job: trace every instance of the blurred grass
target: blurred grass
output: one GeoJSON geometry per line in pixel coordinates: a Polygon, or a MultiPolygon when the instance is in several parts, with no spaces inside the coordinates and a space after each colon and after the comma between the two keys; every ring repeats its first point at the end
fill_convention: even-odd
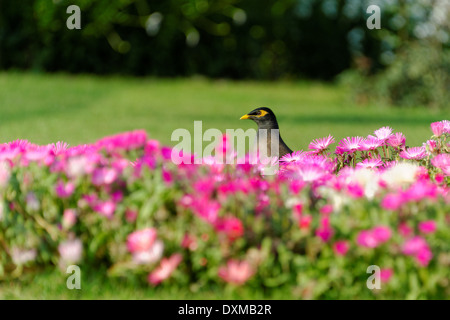
{"type": "Polygon", "coordinates": [[[282,288],[270,296],[265,295],[262,291],[254,288],[242,287],[227,287],[224,291],[217,288],[211,288],[206,291],[201,291],[193,292],[185,288],[181,288],[174,286],[160,287],[162,286],[155,287],[135,283],[131,283],[124,280],[115,278],[111,279],[107,279],[102,272],[87,272],[81,271],[81,289],[75,289],[71,290],[67,288],[66,281],[72,274],[66,274],[58,270],[51,271],[50,270],[32,275],[28,275],[18,280],[12,280],[0,282],[0,300],[77,300],[81,299],[86,300],[203,300],[236,300],[249,299],[254,300],[271,299],[288,300],[293,299],[291,291],[288,287],[282,288]]]}
{"type": "Polygon", "coordinates": [[[211,81],[203,78],[183,79],[170,79],[78,76],[55,74],[0,73],[0,143],[20,139],[26,139],[32,142],[42,144],[64,141],[72,145],[90,143],[104,136],[135,129],[145,129],[151,137],[170,145],[176,144],[170,140],[172,131],[178,128],[185,128],[193,133],[193,120],[203,120],[203,131],[209,128],[218,128],[224,133],[226,129],[257,128],[251,121],[239,121],[240,116],[259,106],[268,106],[274,110],[279,120],[281,136],[293,150],[306,149],[311,140],[331,134],[338,140],[347,136],[357,135],[366,136],[382,126],[391,126],[394,130],[403,132],[407,138],[407,145],[414,146],[419,145],[431,136],[429,123],[448,118],[448,109],[438,112],[423,108],[395,109],[382,106],[357,106],[349,98],[349,89],[338,85],[312,82],[237,82],[221,80],[211,81]]]}

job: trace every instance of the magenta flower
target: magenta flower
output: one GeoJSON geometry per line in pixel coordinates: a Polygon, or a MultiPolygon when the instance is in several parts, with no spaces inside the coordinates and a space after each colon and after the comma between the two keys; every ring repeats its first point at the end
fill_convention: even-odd
{"type": "Polygon", "coordinates": [[[436,222],[433,220],[427,220],[429,221],[424,221],[419,223],[418,227],[420,232],[421,232],[425,234],[430,234],[435,232],[437,227],[436,222]]]}
{"type": "Polygon", "coordinates": [[[351,153],[360,150],[362,141],[363,143],[364,138],[359,136],[356,137],[348,137],[341,140],[338,145],[336,149],[337,154],[338,153],[342,153],[346,152],[351,153]]]}
{"type": "Polygon", "coordinates": [[[349,245],[348,241],[340,240],[341,241],[336,241],[333,245],[333,250],[336,255],[345,256],[349,249],[349,245]]]}
{"type": "Polygon", "coordinates": [[[387,144],[395,148],[402,147],[405,145],[406,138],[405,137],[402,133],[398,132],[392,135],[391,135],[387,141],[387,144]]]}
{"type": "Polygon", "coordinates": [[[357,244],[360,246],[369,248],[373,248],[377,247],[379,243],[378,242],[375,236],[371,230],[364,230],[360,232],[357,237],[357,244]]]}
{"type": "Polygon", "coordinates": [[[319,209],[319,212],[322,214],[331,214],[329,213],[333,212],[333,206],[329,204],[327,204],[323,206],[319,209]]]}
{"type": "Polygon", "coordinates": [[[325,150],[329,147],[329,145],[335,142],[334,137],[330,135],[329,136],[322,138],[313,140],[309,145],[308,148],[311,149],[315,150],[315,153],[319,153],[325,150]]]}
{"type": "Polygon", "coordinates": [[[298,151],[294,151],[293,153],[287,154],[280,158],[280,162],[288,163],[297,162],[301,160],[304,155],[302,150],[298,151]]]}
{"type": "Polygon", "coordinates": [[[75,188],[75,186],[73,183],[69,182],[66,184],[63,183],[65,182],[60,181],[56,184],[55,189],[56,193],[58,197],[63,198],[67,198],[71,196],[74,192],[75,188]]]}
{"type": "Polygon", "coordinates": [[[298,225],[300,229],[304,230],[308,230],[310,227],[312,220],[312,216],[308,214],[302,214],[298,219],[298,225]]]}
{"type": "Polygon", "coordinates": [[[402,252],[407,255],[415,255],[421,251],[429,247],[428,246],[428,245],[424,238],[423,238],[419,236],[415,236],[404,243],[402,247],[402,252]]]}
{"type": "Polygon", "coordinates": [[[148,282],[153,285],[157,285],[166,279],[170,277],[182,260],[182,254],[177,253],[167,258],[162,259],[159,266],[153,271],[149,274],[148,278],[148,282]]]}
{"type": "Polygon", "coordinates": [[[450,168],[450,154],[440,154],[431,159],[431,163],[436,167],[443,170],[447,168],[450,168]]]}
{"type": "Polygon", "coordinates": [[[434,140],[427,140],[423,145],[429,153],[434,153],[437,149],[437,142],[434,140]]]}
{"type": "Polygon", "coordinates": [[[347,193],[352,197],[356,199],[364,196],[364,190],[358,183],[352,182],[347,185],[347,193]]]}
{"type": "Polygon", "coordinates": [[[319,228],[316,229],[316,236],[320,238],[324,242],[328,242],[331,238],[333,236],[334,232],[331,226],[330,227],[329,217],[327,216],[323,216],[320,221],[320,225],[319,228]]]}
{"type": "Polygon", "coordinates": [[[147,139],[147,133],[143,130],[136,130],[134,131],[121,133],[119,134],[103,138],[94,145],[99,149],[104,148],[108,151],[112,151],[116,149],[120,149],[131,150],[140,148],[145,146],[147,139]]]}
{"type": "Polygon", "coordinates": [[[216,224],[216,230],[225,234],[230,241],[233,241],[241,237],[244,233],[244,228],[242,222],[239,218],[235,217],[230,217],[226,218],[223,218],[219,220],[216,224]]]}
{"type": "Polygon", "coordinates": [[[366,150],[366,151],[370,150],[374,150],[384,145],[385,140],[372,136],[368,136],[368,138],[362,140],[360,146],[361,146],[360,150],[366,150]]]}
{"type": "Polygon", "coordinates": [[[407,223],[403,222],[399,224],[398,229],[397,229],[400,235],[406,238],[410,237],[412,235],[413,231],[413,230],[407,223]]]}
{"type": "Polygon", "coordinates": [[[433,255],[431,251],[428,247],[422,249],[415,255],[416,260],[421,266],[426,267],[432,259],[433,255]]]}
{"type": "Polygon", "coordinates": [[[400,153],[400,157],[406,159],[416,160],[420,160],[426,157],[427,155],[425,147],[421,146],[423,147],[412,147],[405,150],[400,153]]]}
{"type": "Polygon", "coordinates": [[[357,167],[360,168],[364,168],[371,169],[382,166],[383,164],[382,160],[379,158],[368,158],[361,162],[357,163],[357,167]]]}
{"type": "Polygon", "coordinates": [[[438,121],[440,122],[435,122],[431,123],[431,129],[435,137],[439,137],[443,134],[446,133],[445,127],[445,123],[442,121],[438,121]]]}
{"type": "Polygon", "coordinates": [[[388,227],[384,226],[378,226],[372,229],[373,235],[377,241],[379,243],[383,243],[387,241],[391,238],[391,231],[388,227]]]}
{"type": "Polygon", "coordinates": [[[148,228],[136,231],[127,236],[127,246],[128,250],[132,253],[140,251],[148,251],[153,245],[157,237],[157,233],[156,229],[152,228],[148,228]]]}
{"type": "Polygon", "coordinates": [[[95,211],[106,217],[110,219],[112,218],[114,213],[116,209],[116,203],[113,201],[109,200],[103,202],[101,201],[97,202],[94,206],[94,211],[95,211]]]}
{"type": "Polygon", "coordinates": [[[399,209],[406,201],[406,200],[402,194],[387,194],[383,199],[381,203],[381,206],[383,209],[395,211],[399,209]]]}
{"type": "Polygon", "coordinates": [[[227,262],[227,265],[219,268],[218,274],[220,278],[229,283],[236,285],[241,285],[248,281],[248,279],[252,277],[255,272],[253,268],[248,261],[237,261],[232,259],[227,262]]]}
{"type": "Polygon", "coordinates": [[[380,280],[385,283],[389,282],[393,274],[393,269],[388,268],[386,269],[381,269],[380,272],[380,280]]]}
{"type": "Polygon", "coordinates": [[[104,167],[106,168],[101,168],[95,169],[92,175],[92,183],[97,186],[111,184],[117,179],[118,175],[117,171],[113,168],[108,168],[104,167]]]}
{"type": "Polygon", "coordinates": [[[390,239],[391,235],[391,230],[387,227],[383,226],[379,226],[369,230],[364,230],[359,233],[357,237],[357,244],[363,247],[372,248],[377,247],[390,239]]]}
{"type": "Polygon", "coordinates": [[[387,126],[386,126],[374,131],[374,133],[378,139],[385,141],[388,140],[392,133],[392,131],[393,129],[387,126]]]}

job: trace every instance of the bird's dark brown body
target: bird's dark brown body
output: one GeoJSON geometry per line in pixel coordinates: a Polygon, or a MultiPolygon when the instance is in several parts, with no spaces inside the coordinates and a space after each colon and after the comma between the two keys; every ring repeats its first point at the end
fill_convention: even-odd
{"type": "Polygon", "coordinates": [[[278,135],[274,135],[278,138],[279,151],[278,156],[280,158],[285,155],[293,152],[284,142],[279,133],[279,126],[275,115],[271,109],[264,107],[255,109],[239,119],[250,119],[256,122],[258,126],[258,140],[264,135],[261,130],[265,130],[267,134],[267,155],[273,156],[271,152],[272,134],[278,132],[278,135]],[[278,131],[271,131],[274,130],[278,130],[278,131]]]}

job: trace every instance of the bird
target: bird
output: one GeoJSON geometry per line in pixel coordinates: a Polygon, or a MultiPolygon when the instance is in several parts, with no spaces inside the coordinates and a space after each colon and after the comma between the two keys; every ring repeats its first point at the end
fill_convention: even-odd
{"type": "MultiPolygon", "coordinates": [[[[271,136],[272,132],[271,129],[279,130],[279,126],[276,117],[274,113],[270,108],[264,107],[259,107],[244,115],[239,120],[249,119],[254,121],[258,126],[258,132],[257,136],[259,140],[261,130],[267,129],[267,155],[271,155],[271,136]]],[[[280,158],[287,154],[291,154],[293,151],[286,145],[278,131],[279,147],[279,152],[277,156],[280,158]]]]}

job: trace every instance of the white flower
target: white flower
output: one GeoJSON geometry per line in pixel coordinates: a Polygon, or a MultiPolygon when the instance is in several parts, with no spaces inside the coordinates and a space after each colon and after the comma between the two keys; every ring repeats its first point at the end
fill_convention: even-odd
{"type": "Polygon", "coordinates": [[[417,165],[409,163],[400,163],[385,171],[382,175],[382,179],[391,187],[396,186],[400,186],[406,184],[410,184],[415,181],[415,177],[419,169],[417,165]]]}
{"type": "Polygon", "coordinates": [[[0,161],[0,189],[4,188],[7,184],[9,180],[10,176],[10,168],[8,164],[4,161],[0,161]]]}
{"type": "Polygon", "coordinates": [[[11,257],[15,265],[22,265],[30,261],[33,261],[36,257],[37,253],[36,249],[22,249],[15,247],[13,249],[12,247],[11,257]]]}
{"type": "Polygon", "coordinates": [[[158,240],[156,240],[150,249],[145,251],[138,251],[133,254],[133,259],[135,263],[140,264],[150,264],[158,261],[161,259],[164,249],[164,245],[162,241],[158,240]]]}
{"type": "Polygon", "coordinates": [[[351,180],[356,182],[364,188],[364,195],[371,201],[374,197],[379,188],[379,184],[378,183],[379,179],[379,175],[375,172],[373,170],[367,169],[361,169],[359,170],[355,170],[353,175],[351,176],[351,180]]]}
{"type": "Polygon", "coordinates": [[[62,261],[67,264],[74,264],[80,261],[82,256],[83,248],[82,243],[80,239],[73,239],[75,240],[70,240],[63,242],[58,246],[58,250],[62,261]]]}

